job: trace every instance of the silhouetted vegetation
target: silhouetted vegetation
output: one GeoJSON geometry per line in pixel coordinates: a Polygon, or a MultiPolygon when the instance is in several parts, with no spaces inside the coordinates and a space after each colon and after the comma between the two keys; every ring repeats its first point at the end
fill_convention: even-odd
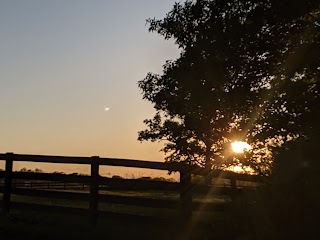
{"type": "MultiPolygon", "coordinates": [[[[220,1],[204,0],[190,1],[176,3],[164,19],[148,19],[149,31],[158,33],[166,39],[173,39],[181,50],[179,58],[165,62],[161,75],[150,73],[138,83],[145,99],[153,104],[157,112],[153,119],[144,120],[147,130],[139,132],[139,140],[164,141],[166,146],[162,149],[167,155],[167,162],[182,161],[212,168],[223,168],[234,165],[248,167],[256,173],[269,176],[254,194],[245,194],[237,198],[229,212],[225,214],[225,224],[229,226],[229,239],[274,239],[307,238],[317,235],[317,214],[320,210],[319,180],[320,166],[318,153],[320,130],[320,6],[319,0],[298,0],[294,1],[282,0],[245,1],[227,0],[220,1]],[[241,157],[232,155],[228,149],[229,143],[234,140],[248,141],[253,148],[241,157]]],[[[193,178],[197,183],[204,180],[193,178]]]]}
{"type": "Polygon", "coordinates": [[[319,0],[279,1],[275,0],[261,1],[244,0],[214,1],[205,0],[189,1],[176,4],[163,20],[148,19],[149,30],[158,33],[166,39],[173,39],[182,51],[177,60],[168,60],[164,66],[162,75],[149,73],[145,79],[139,82],[139,86],[143,93],[143,98],[153,103],[157,112],[153,119],[144,120],[148,128],[139,133],[139,140],[166,141],[163,151],[168,154],[167,161],[184,161],[194,164],[217,168],[233,165],[249,166],[259,174],[270,174],[271,168],[273,147],[282,147],[288,142],[306,137],[312,128],[310,122],[313,111],[320,109],[319,102],[319,58],[320,54],[319,33],[319,0]],[[254,149],[242,159],[232,156],[228,150],[229,142],[236,139],[248,141],[254,149]]]}
{"type": "Polygon", "coordinates": [[[23,172],[36,172],[43,173],[43,171],[41,169],[37,168],[33,169],[35,170],[29,169],[28,169],[25,167],[22,168],[18,171],[23,172]]]}

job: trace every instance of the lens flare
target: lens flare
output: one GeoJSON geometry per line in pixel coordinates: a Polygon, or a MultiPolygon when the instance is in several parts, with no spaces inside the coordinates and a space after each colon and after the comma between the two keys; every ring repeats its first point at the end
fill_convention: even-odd
{"type": "Polygon", "coordinates": [[[245,149],[246,150],[249,150],[253,148],[248,144],[248,143],[240,141],[235,141],[237,142],[233,142],[231,143],[232,149],[235,153],[243,153],[245,149]]]}

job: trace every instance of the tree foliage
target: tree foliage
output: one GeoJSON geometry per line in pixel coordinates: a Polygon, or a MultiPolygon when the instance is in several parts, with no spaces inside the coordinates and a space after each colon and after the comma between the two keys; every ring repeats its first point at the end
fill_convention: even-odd
{"type": "Polygon", "coordinates": [[[240,164],[261,173],[268,172],[271,161],[271,147],[281,146],[293,140],[306,136],[313,126],[311,114],[319,109],[320,38],[320,13],[318,0],[298,0],[294,1],[282,0],[246,0],[242,1],[232,0],[188,0],[183,3],[176,3],[164,19],[148,19],[149,31],[158,33],[166,39],[173,39],[182,52],[177,60],[168,60],[163,67],[163,74],[148,73],[145,79],[139,81],[139,87],[142,91],[143,98],[153,103],[156,110],[155,118],[145,120],[148,129],[139,132],[139,140],[165,141],[164,151],[167,155],[166,161],[185,161],[192,164],[216,168],[224,168],[240,164]],[[248,141],[254,148],[242,158],[232,156],[228,145],[233,140],[248,141]]]}

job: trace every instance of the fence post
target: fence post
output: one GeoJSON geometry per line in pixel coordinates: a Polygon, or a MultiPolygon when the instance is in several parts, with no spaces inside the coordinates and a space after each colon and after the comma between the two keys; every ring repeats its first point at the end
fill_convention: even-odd
{"type": "Polygon", "coordinates": [[[236,178],[233,174],[230,178],[231,195],[231,197],[232,201],[233,200],[235,199],[237,194],[237,189],[236,178]]]}
{"type": "Polygon", "coordinates": [[[190,171],[188,171],[184,169],[185,170],[180,170],[180,212],[181,222],[185,222],[189,220],[192,215],[192,201],[191,182],[191,175],[190,171]]]}
{"type": "Polygon", "coordinates": [[[12,178],[13,160],[13,153],[6,153],[5,172],[4,184],[3,201],[3,212],[6,214],[8,214],[10,210],[10,201],[12,189],[12,178]]]}
{"type": "Polygon", "coordinates": [[[89,209],[90,207],[90,213],[91,223],[96,226],[98,214],[98,200],[99,192],[98,194],[99,186],[99,157],[97,156],[93,156],[91,162],[91,173],[90,192],[90,204],[89,209]]]}

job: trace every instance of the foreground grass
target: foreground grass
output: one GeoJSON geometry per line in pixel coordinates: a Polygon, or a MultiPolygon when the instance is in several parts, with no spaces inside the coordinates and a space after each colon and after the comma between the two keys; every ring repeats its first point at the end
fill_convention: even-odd
{"type": "Polygon", "coordinates": [[[161,231],[157,231],[157,227],[156,227],[149,223],[147,232],[143,230],[145,228],[134,222],[130,223],[120,219],[100,219],[96,227],[91,227],[87,217],[81,216],[75,216],[59,213],[53,214],[49,214],[32,211],[21,211],[13,210],[10,216],[2,216],[0,220],[0,227],[1,239],[97,239],[101,238],[112,239],[125,239],[129,238],[140,239],[150,239],[159,236],[157,239],[166,239],[171,237],[166,232],[165,234],[161,231]]]}
{"type": "MultiPolygon", "coordinates": [[[[124,217],[100,217],[96,226],[94,228],[90,223],[90,219],[88,215],[73,215],[66,213],[58,213],[30,210],[23,210],[13,209],[8,216],[0,215],[0,239],[51,239],[140,239],[196,239],[224,239],[229,234],[225,227],[224,214],[215,212],[194,211],[191,221],[187,224],[182,226],[180,222],[178,209],[156,208],[99,202],[99,210],[120,213],[142,216],[157,217],[160,221],[140,218],[124,217]]],[[[34,203],[46,206],[52,206],[73,207],[85,209],[89,208],[89,202],[84,200],[74,200],[12,195],[11,198],[13,202],[34,203]]],[[[134,196],[159,199],[179,200],[179,195],[176,193],[166,193],[154,191],[147,192],[127,191],[103,191],[102,194],[110,194],[122,196],[134,196]]],[[[212,202],[220,203],[229,200],[215,196],[203,196],[199,195],[194,198],[195,201],[212,202]]]]}
{"type": "MultiPolygon", "coordinates": [[[[121,213],[138,215],[145,216],[152,216],[162,218],[171,218],[175,217],[179,214],[178,209],[166,208],[157,208],[141,206],[129,205],[110,203],[99,201],[99,210],[103,211],[107,211],[117,213],[121,213]]],[[[74,208],[89,209],[89,200],[76,200],[53,198],[40,197],[32,196],[27,196],[11,194],[11,199],[13,202],[30,203],[51,206],[73,207],[74,208]]],[[[179,197],[179,194],[174,192],[146,191],[141,192],[139,191],[100,191],[100,194],[108,194],[118,196],[140,197],[153,199],[174,200],[178,201],[179,197]]],[[[208,196],[198,195],[193,198],[193,202],[212,203],[223,203],[229,200],[223,197],[215,195],[213,196],[208,196]]],[[[195,211],[193,216],[197,219],[205,220],[215,218],[218,214],[210,211],[206,212],[202,211],[195,211]]],[[[70,192],[70,190],[59,190],[64,191],[70,192]]],[[[76,192],[86,192],[84,191],[73,191],[76,192]]],[[[0,193],[0,198],[2,198],[2,193],[0,193]]]]}
{"type": "MultiPolygon", "coordinates": [[[[187,224],[182,226],[180,222],[178,209],[155,208],[139,206],[133,206],[118,204],[114,204],[99,202],[99,210],[142,216],[147,218],[121,217],[99,217],[96,227],[91,226],[89,215],[72,215],[68,213],[28,210],[19,210],[13,208],[8,216],[0,215],[0,239],[8,240],[11,239],[23,239],[27,240],[32,239],[50,240],[57,239],[138,239],[140,240],[145,239],[196,239],[210,239],[214,236],[215,239],[226,239],[218,237],[226,232],[222,230],[224,214],[220,213],[194,211],[191,221],[187,224]]],[[[46,206],[76,207],[77,208],[88,209],[89,205],[88,201],[36,197],[16,195],[11,195],[12,202],[34,203],[46,206]]],[[[178,195],[174,194],[166,193],[162,195],[158,192],[143,192],[114,191],[112,192],[102,192],[105,194],[111,194],[125,196],[134,196],[165,199],[178,199],[178,195]]],[[[213,199],[206,199],[211,202],[220,202],[224,199],[213,199]]],[[[198,201],[202,197],[197,197],[198,201]]]]}
{"type": "MultiPolygon", "coordinates": [[[[0,233],[1,239],[9,240],[10,239],[22,239],[26,240],[37,239],[42,240],[46,239],[50,240],[57,239],[138,239],[170,239],[195,239],[195,240],[216,238],[214,239],[225,239],[218,236],[221,231],[215,231],[215,228],[211,223],[204,224],[204,223],[199,224],[195,221],[184,226],[180,226],[177,221],[173,219],[166,221],[151,221],[140,219],[136,220],[129,218],[123,218],[119,217],[107,218],[106,217],[100,218],[95,228],[89,223],[89,218],[85,216],[71,215],[60,213],[49,213],[27,210],[12,210],[8,216],[0,215],[0,233]]],[[[216,230],[219,230],[217,226],[216,230]]]]}

